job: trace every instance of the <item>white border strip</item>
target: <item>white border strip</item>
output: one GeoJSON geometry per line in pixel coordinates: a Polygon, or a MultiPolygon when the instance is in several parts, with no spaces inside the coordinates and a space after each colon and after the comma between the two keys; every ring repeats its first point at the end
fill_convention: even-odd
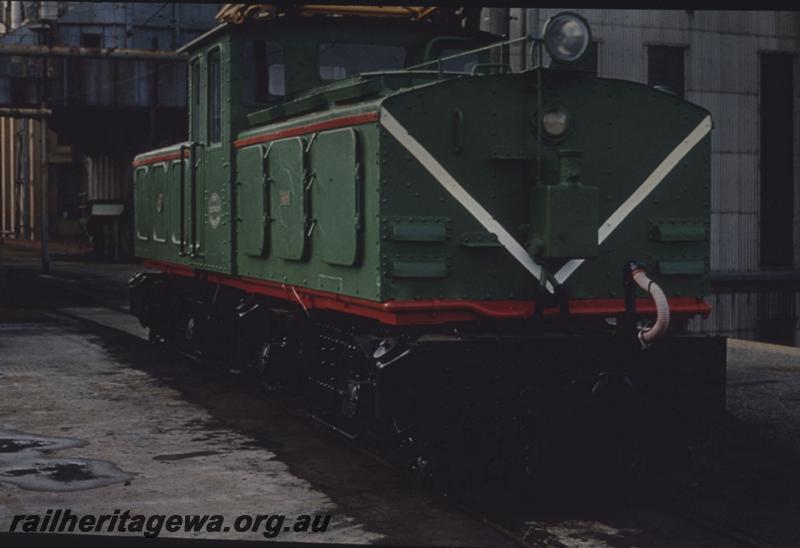
{"type": "MultiPolygon", "coordinates": [[[[542,268],[534,261],[530,255],[492,216],[487,210],[470,195],[422,145],[383,107],[380,120],[384,128],[413,155],[430,174],[489,232],[495,234],[498,240],[514,258],[536,278],[540,281],[542,274],[542,268]]],[[[546,282],[547,289],[552,293],[554,290],[550,282],[546,282]]]]}
{"type": "MultiPolygon", "coordinates": [[[[605,240],[644,199],[653,191],[674,168],[712,129],[711,117],[707,116],[700,123],[658,166],[645,180],[617,209],[598,229],[598,244],[602,244],[605,240]]],[[[555,278],[558,283],[562,283],[585,261],[581,259],[574,259],[569,261],[555,274],[555,278]]]]}

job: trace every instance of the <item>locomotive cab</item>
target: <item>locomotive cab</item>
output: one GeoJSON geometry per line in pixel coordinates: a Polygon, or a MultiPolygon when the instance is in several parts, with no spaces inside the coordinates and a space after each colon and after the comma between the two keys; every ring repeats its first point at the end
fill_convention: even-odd
{"type": "MultiPolygon", "coordinates": [[[[408,67],[495,43],[501,38],[486,32],[471,33],[458,28],[428,28],[403,21],[372,20],[367,27],[359,17],[334,20],[308,18],[288,21],[245,22],[239,25],[224,24],[183,47],[181,51],[189,53],[190,136],[193,141],[214,143],[249,127],[248,114],[300,97],[305,93],[363,73],[404,70],[408,67]],[[213,126],[217,119],[231,126],[226,129],[213,126]]],[[[462,56],[443,63],[442,73],[469,73],[475,66],[488,61],[488,53],[480,52],[462,56]]]]}

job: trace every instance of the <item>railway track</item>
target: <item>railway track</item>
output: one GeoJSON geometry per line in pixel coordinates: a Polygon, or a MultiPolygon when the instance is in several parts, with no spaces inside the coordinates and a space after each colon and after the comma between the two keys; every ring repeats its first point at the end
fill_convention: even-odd
{"type": "MultiPolygon", "coordinates": [[[[555,517],[539,508],[526,512],[516,512],[513,518],[493,515],[477,506],[462,502],[451,495],[445,495],[429,489],[429,493],[496,531],[520,546],[551,546],[583,544],[629,545],[631,538],[643,534],[634,527],[615,538],[609,538],[604,525],[608,520],[601,516],[594,520],[598,525],[599,532],[582,524],[576,524],[573,515],[567,514],[555,517]]],[[[707,511],[698,512],[678,504],[657,504],[653,510],[680,529],[692,529],[689,535],[699,538],[714,539],[715,545],[730,546],[753,546],[762,547],[787,545],[771,540],[770,536],[759,533],[759,525],[730,519],[724,510],[729,506],[724,490],[725,482],[713,487],[713,502],[707,511]]],[[[114,313],[97,314],[93,309],[83,315],[78,308],[56,311],[58,314],[120,332],[133,339],[138,338],[133,329],[126,329],[122,318],[126,311],[119,307],[113,307],[114,313]],[[113,318],[115,312],[120,318],[113,318]]],[[[75,282],[62,282],[56,277],[40,280],[49,287],[57,289],[63,305],[75,305],[74,300],[85,301],[90,292],[75,282]]],[[[412,479],[413,475],[369,448],[357,447],[358,451],[412,479]]],[[[313,413],[299,410],[290,400],[280,404],[288,411],[315,421],[320,418],[313,418],[313,413]]],[[[651,545],[673,545],[658,537],[651,545]]],[[[91,303],[100,306],[105,306],[95,298],[91,303]]],[[[136,323],[134,319],[125,315],[130,324],[136,323]]]]}
{"type": "MultiPolygon", "coordinates": [[[[562,522],[549,516],[542,520],[542,509],[538,507],[526,512],[517,507],[512,518],[498,517],[498,512],[487,511],[486,506],[456,495],[427,487],[405,467],[375,449],[360,443],[351,436],[313,411],[302,407],[297,399],[279,392],[272,392],[269,397],[284,411],[304,420],[316,422],[345,440],[357,451],[382,465],[408,477],[410,481],[417,481],[428,494],[443,503],[492,529],[518,546],[526,548],[548,546],[598,545],[617,546],[628,545],[624,532],[619,539],[610,538],[601,519],[587,529],[585,520],[581,520],[581,525],[573,524],[574,520],[565,515],[562,522]]],[[[700,515],[671,504],[659,504],[654,509],[671,521],[685,524],[705,538],[712,536],[721,546],[746,546],[762,548],[780,546],[757,532],[727,519],[724,514],[700,515]]],[[[116,326],[92,320],[69,311],[55,311],[61,315],[102,326],[109,329],[120,330],[116,326]]],[[[194,354],[173,348],[164,348],[165,352],[183,357],[202,365],[203,359],[194,354]]],[[[721,505],[725,506],[723,493],[717,492],[721,505]]],[[[227,374],[242,375],[241,370],[229,370],[227,374]]],[[[254,389],[252,383],[242,383],[248,389],[254,389]]],[[[129,337],[138,338],[129,332],[123,332],[129,337]]],[[[633,537],[639,533],[631,533],[633,537]]]]}

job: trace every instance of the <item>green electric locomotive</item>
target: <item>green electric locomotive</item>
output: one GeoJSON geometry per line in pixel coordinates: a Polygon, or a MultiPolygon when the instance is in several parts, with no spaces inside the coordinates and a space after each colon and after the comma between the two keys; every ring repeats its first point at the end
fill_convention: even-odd
{"type": "Polygon", "coordinates": [[[445,470],[478,480],[535,469],[550,447],[576,455],[635,445],[639,436],[713,418],[724,409],[725,339],[687,333],[688,319],[708,314],[711,120],[707,111],[668,92],[627,81],[599,78],[584,69],[585,56],[592,44],[589,27],[579,15],[567,11],[549,19],[540,38],[529,36],[507,42],[464,23],[458,11],[372,7],[240,8],[228,21],[188,45],[189,135],[188,141],[134,158],[135,251],[149,269],[131,280],[131,308],[154,339],[246,369],[267,386],[283,386],[307,399],[317,415],[349,435],[369,434],[402,449],[420,471],[445,470]],[[526,48],[530,66],[514,73],[508,63],[509,46],[526,48]]]}

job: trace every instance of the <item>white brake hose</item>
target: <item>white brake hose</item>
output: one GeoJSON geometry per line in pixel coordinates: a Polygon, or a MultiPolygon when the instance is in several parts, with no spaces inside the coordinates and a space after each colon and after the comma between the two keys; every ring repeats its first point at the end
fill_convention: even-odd
{"type": "Polygon", "coordinates": [[[649,293],[655,304],[657,313],[656,321],[651,327],[640,329],[638,336],[639,340],[643,348],[647,348],[654,340],[664,335],[668,329],[670,318],[670,311],[667,298],[662,289],[653,281],[649,279],[644,269],[635,269],[632,275],[633,279],[640,288],[649,293]]]}

